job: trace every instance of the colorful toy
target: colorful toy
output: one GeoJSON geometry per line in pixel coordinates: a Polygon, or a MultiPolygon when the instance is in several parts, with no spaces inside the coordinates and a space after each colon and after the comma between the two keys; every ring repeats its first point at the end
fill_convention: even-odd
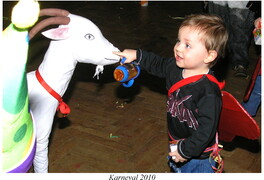
{"type": "Polygon", "coordinates": [[[5,172],[15,173],[20,172],[26,172],[30,169],[35,154],[36,146],[36,132],[30,111],[29,106],[28,89],[27,85],[26,72],[25,68],[26,68],[28,48],[28,33],[27,29],[37,21],[39,13],[39,4],[33,0],[20,0],[12,10],[12,22],[2,33],[2,42],[4,45],[1,54],[6,60],[1,62],[2,73],[3,83],[3,93],[1,114],[2,120],[2,134],[3,138],[2,149],[2,171],[5,172]]]}
{"type": "Polygon", "coordinates": [[[28,85],[30,104],[36,124],[37,132],[37,149],[33,164],[35,172],[48,172],[48,148],[49,138],[52,127],[54,115],[58,108],[65,116],[70,112],[69,107],[63,102],[62,97],[68,86],[78,62],[85,63],[90,63],[96,65],[96,71],[94,75],[99,79],[99,74],[103,72],[104,66],[116,63],[120,60],[119,56],[113,54],[113,51],[120,51],[111,44],[108,40],[104,38],[99,28],[89,20],[83,17],[69,13],[68,11],[59,9],[42,9],[40,12],[40,16],[46,15],[51,16],[57,16],[45,19],[34,27],[29,34],[31,38],[42,28],[50,24],[57,24],[63,23],[59,27],[42,32],[44,36],[51,39],[51,42],[43,60],[38,69],[27,74],[28,85]]]}
{"type": "Polygon", "coordinates": [[[118,66],[114,71],[114,77],[117,81],[121,82],[124,87],[131,87],[133,85],[134,81],[134,79],[138,77],[140,73],[140,66],[135,64],[136,63],[128,63],[124,64],[126,58],[122,58],[121,63],[123,65],[118,66]]]}

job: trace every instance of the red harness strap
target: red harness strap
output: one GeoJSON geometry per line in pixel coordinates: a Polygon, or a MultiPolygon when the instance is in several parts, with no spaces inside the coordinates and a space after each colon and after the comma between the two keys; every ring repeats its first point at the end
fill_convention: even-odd
{"type": "Polygon", "coordinates": [[[195,82],[199,80],[204,76],[208,76],[206,77],[211,81],[215,83],[219,86],[220,90],[222,90],[224,88],[225,84],[224,80],[223,82],[219,82],[215,77],[209,74],[203,75],[203,74],[201,75],[197,75],[189,77],[180,81],[176,83],[169,89],[168,94],[169,95],[173,92],[181,87],[191,83],[195,82]]]}
{"type": "Polygon", "coordinates": [[[70,109],[68,105],[63,101],[62,97],[47,84],[44,80],[40,74],[38,70],[36,70],[36,74],[35,72],[36,77],[39,82],[53,97],[59,101],[59,105],[58,106],[57,111],[60,111],[63,115],[65,117],[70,113],[70,109]]]}
{"type": "MultiPolygon", "coordinates": [[[[199,80],[204,76],[207,76],[208,79],[213,82],[217,84],[221,91],[224,88],[225,84],[225,82],[220,82],[213,76],[209,74],[205,74],[207,75],[200,75],[192,76],[188,78],[182,80],[176,83],[170,88],[168,92],[168,96],[175,91],[185,85],[195,82],[199,80]]],[[[222,149],[222,146],[218,144],[218,133],[216,133],[216,143],[212,146],[205,149],[204,152],[208,152],[212,151],[212,154],[211,152],[210,156],[217,164],[216,167],[212,165],[211,165],[213,169],[216,173],[221,173],[223,169],[224,163],[219,153],[222,149]]],[[[172,141],[168,142],[171,144],[176,144],[183,139],[177,140],[176,140],[171,136],[169,132],[168,133],[169,136],[172,141]]]]}

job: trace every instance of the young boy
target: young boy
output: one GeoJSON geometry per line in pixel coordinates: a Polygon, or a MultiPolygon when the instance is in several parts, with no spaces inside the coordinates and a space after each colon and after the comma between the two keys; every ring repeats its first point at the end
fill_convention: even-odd
{"type": "Polygon", "coordinates": [[[170,93],[167,102],[167,114],[168,132],[171,144],[177,144],[177,150],[173,150],[169,153],[170,159],[169,164],[175,172],[214,172],[211,165],[214,161],[210,156],[212,149],[211,147],[217,144],[217,127],[222,105],[221,96],[221,92],[217,83],[210,81],[207,75],[214,75],[210,69],[224,53],[228,35],[224,24],[221,19],[213,15],[206,15],[199,14],[186,17],[179,29],[178,35],[178,39],[174,48],[174,57],[168,59],[147,51],[127,49],[122,52],[113,52],[126,59],[125,63],[129,63],[135,60],[141,67],[151,74],[159,77],[166,78],[166,86],[170,93]],[[171,88],[174,84],[182,80],[202,74],[202,77],[198,80],[173,90],[171,88]]]}

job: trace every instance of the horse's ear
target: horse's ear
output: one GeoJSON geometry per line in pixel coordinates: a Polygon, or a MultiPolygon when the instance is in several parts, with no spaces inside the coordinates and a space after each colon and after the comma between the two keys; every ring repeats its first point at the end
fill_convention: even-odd
{"type": "Polygon", "coordinates": [[[42,36],[43,35],[48,38],[54,40],[61,40],[66,39],[70,36],[69,29],[68,27],[65,27],[61,28],[55,28],[42,32],[42,36]]]}
{"type": "Polygon", "coordinates": [[[67,25],[70,23],[70,19],[68,16],[70,13],[66,10],[53,8],[50,8],[46,9],[41,9],[39,13],[39,16],[52,16],[41,21],[36,24],[32,28],[29,32],[29,39],[31,39],[41,30],[50,25],[56,25],[54,24],[61,25],[67,25]]]}

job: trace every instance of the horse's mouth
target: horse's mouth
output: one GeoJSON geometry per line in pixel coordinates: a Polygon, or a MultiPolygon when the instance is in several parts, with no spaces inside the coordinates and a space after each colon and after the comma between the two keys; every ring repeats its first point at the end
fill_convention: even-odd
{"type": "Polygon", "coordinates": [[[120,60],[117,59],[105,58],[105,60],[113,61],[118,62],[120,60]]]}

